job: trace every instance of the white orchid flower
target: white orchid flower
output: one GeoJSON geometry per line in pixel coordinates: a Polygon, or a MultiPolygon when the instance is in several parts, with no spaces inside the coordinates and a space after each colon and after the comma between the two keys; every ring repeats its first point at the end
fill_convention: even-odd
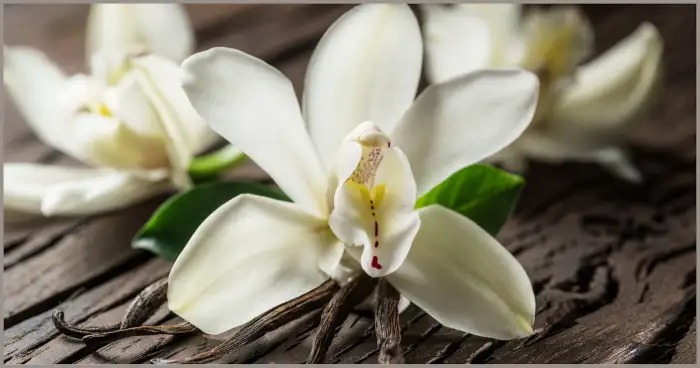
{"type": "Polygon", "coordinates": [[[535,309],[533,290],[526,273],[514,257],[484,230],[467,218],[437,204],[416,210],[415,199],[459,169],[493,154],[517,138],[529,123],[535,111],[538,83],[534,74],[521,70],[482,71],[427,88],[415,101],[423,56],[420,29],[412,12],[405,4],[366,4],[355,7],[335,22],[321,39],[311,59],[306,76],[302,110],[290,82],[283,74],[259,59],[233,49],[215,48],[194,55],[183,61],[185,91],[198,112],[212,128],[244,152],[273,178],[294,203],[245,194],[234,198],[212,213],[198,228],[174,264],[169,277],[168,308],[206,333],[218,334],[242,324],[280,304],[306,293],[332,277],[341,284],[347,281],[341,268],[385,278],[410,300],[446,326],[484,336],[506,339],[531,335],[535,309]],[[339,265],[345,254],[353,263],[339,265]]]}
{"type": "Polygon", "coordinates": [[[105,4],[91,4],[87,24],[87,54],[89,63],[91,55],[106,50],[112,52],[119,51],[127,53],[149,52],[169,59],[179,63],[194,51],[194,32],[184,7],[180,4],[103,3],[105,4]]]}
{"type": "Polygon", "coordinates": [[[566,160],[591,161],[598,162],[622,178],[632,181],[641,181],[641,175],[629,160],[623,147],[625,135],[639,123],[657,95],[662,73],[662,41],[655,27],[649,23],[644,23],[633,33],[593,60],[580,64],[591,56],[593,48],[592,29],[584,14],[573,7],[558,7],[547,10],[533,9],[527,16],[521,17],[521,4],[461,4],[450,6],[423,4],[424,30],[427,58],[427,77],[432,82],[441,82],[471,71],[491,67],[523,67],[536,73],[540,78],[541,86],[539,104],[535,118],[529,129],[511,146],[491,158],[516,171],[526,169],[526,157],[555,162],[566,160]]]}
{"type": "Polygon", "coordinates": [[[91,74],[68,77],[40,51],[27,47],[4,47],[4,80],[8,92],[29,125],[43,142],[94,168],[19,163],[5,163],[4,168],[4,207],[16,218],[28,215],[87,215],[126,207],[163,191],[188,188],[192,185],[187,169],[194,155],[211,146],[219,137],[204,123],[190,104],[180,84],[180,69],[176,63],[191,52],[193,40],[192,30],[183,8],[176,4],[93,4],[91,8],[88,23],[88,51],[91,74]]]}

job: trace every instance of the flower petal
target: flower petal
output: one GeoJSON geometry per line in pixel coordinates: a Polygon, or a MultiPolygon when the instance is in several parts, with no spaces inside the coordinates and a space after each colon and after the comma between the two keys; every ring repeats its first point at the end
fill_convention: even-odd
{"type": "Polygon", "coordinates": [[[158,117],[159,126],[169,158],[172,178],[175,185],[180,188],[186,188],[192,185],[188,172],[189,165],[195,153],[202,149],[208,147],[204,144],[211,144],[216,136],[203,122],[192,106],[179,83],[182,73],[177,65],[166,59],[153,55],[133,59],[134,69],[132,73],[147,96],[155,110],[158,117]]]}
{"type": "Polygon", "coordinates": [[[64,74],[42,53],[35,49],[27,47],[6,47],[4,49],[4,82],[8,93],[28,124],[43,142],[51,146],[61,149],[69,139],[66,129],[71,111],[66,106],[60,103],[57,96],[61,96],[67,80],[64,74]]]}
{"type": "Polygon", "coordinates": [[[292,86],[289,80],[277,70],[261,60],[234,49],[215,48],[190,56],[182,64],[184,89],[195,109],[210,127],[241,150],[272,177],[284,192],[297,203],[314,213],[326,215],[328,210],[326,200],[326,177],[304,125],[292,86]]]}
{"type": "Polygon", "coordinates": [[[514,41],[513,37],[519,21],[521,4],[513,3],[507,4],[453,4],[449,5],[435,4],[421,4],[424,16],[423,30],[426,53],[426,74],[429,80],[434,83],[442,82],[468,72],[493,66],[505,66],[509,60],[509,53],[514,41]]]}
{"type": "Polygon", "coordinates": [[[168,305],[171,310],[206,333],[219,334],[244,323],[278,305],[301,295],[324,282],[328,277],[319,268],[319,264],[339,263],[343,247],[328,230],[323,220],[310,215],[294,204],[251,195],[243,194],[226,203],[209,216],[199,227],[175,262],[169,277],[168,305]]]}
{"type": "Polygon", "coordinates": [[[421,223],[418,213],[414,208],[416,199],[416,184],[408,160],[399,147],[390,147],[384,154],[384,158],[379,166],[375,180],[375,185],[384,185],[385,190],[382,201],[376,205],[376,227],[374,228],[375,242],[365,243],[361,259],[361,264],[363,268],[370,276],[377,277],[385,276],[395,271],[404,261],[409,251],[421,223]]]}
{"type": "Polygon", "coordinates": [[[165,179],[168,172],[158,171],[145,172],[141,174],[106,170],[18,163],[6,163],[4,167],[4,206],[9,209],[29,213],[41,213],[46,216],[63,215],[89,215],[124,208],[170,188],[165,179]]]}
{"type": "Polygon", "coordinates": [[[537,71],[543,79],[542,83],[561,78],[567,78],[582,61],[589,57],[593,49],[593,30],[586,16],[580,8],[573,6],[561,6],[544,9],[533,9],[524,20],[523,29],[523,50],[522,59],[518,61],[519,65],[529,70],[537,71]]]}
{"type": "Polygon", "coordinates": [[[391,284],[411,301],[445,326],[477,335],[500,339],[509,339],[529,336],[532,332],[535,309],[535,300],[533,290],[527,275],[516,259],[490,235],[467,218],[438,205],[431,205],[420,210],[422,224],[404,264],[387,278],[391,284]]]}
{"type": "Polygon", "coordinates": [[[344,137],[363,121],[372,121],[387,131],[393,128],[401,116],[410,106],[416,94],[420,75],[422,59],[422,42],[417,20],[406,4],[364,4],[356,7],[346,13],[331,26],[321,40],[313,54],[306,74],[303,109],[310,134],[326,168],[330,169],[334,163],[336,152],[344,137]]]}
{"type": "Polygon", "coordinates": [[[193,51],[194,45],[194,33],[186,12],[182,4],[92,4],[88,18],[87,41],[87,56],[105,50],[116,50],[124,52],[136,52],[147,50],[177,62],[181,61],[193,51]]]}
{"type": "Polygon", "coordinates": [[[183,72],[178,65],[155,55],[149,55],[132,59],[134,67],[145,73],[149,82],[155,89],[154,91],[167,108],[172,112],[173,122],[178,124],[184,135],[182,138],[192,156],[208,149],[222,138],[209,127],[197,113],[183,90],[181,83],[183,72]]]}
{"type": "Polygon", "coordinates": [[[391,136],[393,144],[402,149],[409,159],[417,184],[419,197],[457,170],[481,160],[499,151],[518,138],[531,122],[537,102],[538,80],[532,73],[520,70],[507,70],[503,69],[474,72],[447,82],[432,85],[423,92],[403,118],[391,136]]]}
{"type": "Polygon", "coordinates": [[[518,141],[518,148],[524,155],[544,161],[556,163],[565,161],[592,162],[598,163],[615,175],[620,178],[635,183],[642,181],[642,175],[630,160],[627,154],[623,149],[613,146],[609,146],[602,142],[588,142],[563,138],[556,136],[531,131],[525,133],[518,141]]]}
{"type": "Polygon", "coordinates": [[[641,120],[640,116],[647,112],[661,82],[663,42],[655,27],[648,22],[639,27],[636,31],[599,57],[579,68],[575,76],[574,84],[564,91],[551,112],[550,121],[551,127],[561,133],[595,140],[618,134],[630,124],[641,120]]]}
{"type": "Polygon", "coordinates": [[[139,135],[115,117],[103,116],[91,113],[78,113],[73,117],[69,131],[71,137],[69,142],[73,145],[65,150],[74,156],[91,165],[123,170],[158,169],[167,168],[169,163],[167,155],[161,137],[139,135]]]}
{"type": "Polygon", "coordinates": [[[406,257],[421,221],[414,209],[416,198],[416,186],[408,160],[400,149],[392,144],[377,126],[369,121],[360,125],[347,136],[340,151],[348,155],[341,158],[337,165],[337,177],[341,183],[336,190],[334,198],[334,207],[329,218],[329,225],[335,235],[347,245],[364,246],[360,261],[362,267],[369,276],[376,277],[385,276],[398,268],[406,257]]]}

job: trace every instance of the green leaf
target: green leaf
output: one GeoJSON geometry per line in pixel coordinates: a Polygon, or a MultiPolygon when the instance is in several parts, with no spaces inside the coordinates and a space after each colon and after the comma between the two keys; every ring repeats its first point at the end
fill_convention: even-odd
{"type": "Polygon", "coordinates": [[[282,192],[259,184],[240,182],[216,182],[199,185],[190,190],[173,195],[157,209],[145,225],[141,228],[132,241],[132,247],[148,250],[170,261],[175,260],[200,224],[215,210],[224,203],[240,194],[248,193],[283,200],[289,200],[282,192]]]}
{"type": "Polygon", "coordinates": [[[490,166],[481,164],[476,164],[467,167],[457,172],[419,198],[416,205],[417,208],[423,207],[433,204],[439,204],[455,211],[469,218],[493,235],[497,233],[506,221],[516,204],[520,193],[524,185],[524,180],[519,176],[511,174],[490,166]]]}
{"type": "Polygon", "coordinates": [[[243,162],[246,156],[241,150],[232,145],[228,145],[220,149],[209,154],[197,157],[192,160],[188,169],[189,174],[193,181],[200,182],[211,180],[217,178],[220,173],[224,171],[232,168],[243,162]]]}

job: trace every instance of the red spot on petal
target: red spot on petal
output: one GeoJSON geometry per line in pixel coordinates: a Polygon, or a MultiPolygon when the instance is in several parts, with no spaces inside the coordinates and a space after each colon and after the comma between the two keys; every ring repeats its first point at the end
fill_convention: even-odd
{"type": "Polygon", "coordinates": [[[375,240],[374,248],[375,246],[375,248],[379,246],[379,244],[378,240],[375,240]]]}
{"type": "Polygon", "coordinates": [[[371,264],[371,268],[372,267],[379,270],[382,269],[382,265],[378,263],[378,258],[377,256],[373,256],[371,264]]]}

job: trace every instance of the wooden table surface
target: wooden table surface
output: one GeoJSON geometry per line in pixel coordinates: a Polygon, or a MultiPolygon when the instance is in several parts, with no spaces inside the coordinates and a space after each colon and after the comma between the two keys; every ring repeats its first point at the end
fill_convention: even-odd
{"type": "MultiPolygon", "coordinates": [[[[590,6],[583,7],[594,23],[598,51],[605,50],[646,20],[656,24],[665,42],[665,88],[659,105],[645,127],[633,133],[633,158],[647,179],[644,185],[635,186],[616,180],[598,167],[590,164],[532,165],[525,190],[513,217],[498,237],[521,262],[534,282],[538,308],[535,327],[543,329],[536,341],[524,346],[521,341],[495,342],[443,327],[413,305],[402,315],[404,348],[408,362],[566,363],[637,362],[693,363],[696,359],[696,57],[696,11],[693,5],[636,6],[590,6]]],[[[54,219],[26,226],[4,225],[4,362],[9,363],[64,363],[145,362],[154,357],[184,357],[216,344],[217,338],[157,336],[130,338],[91,351],[80,342],[58,335],[49,318],[55,307],[64,310],[68,321],[102,325],[118,321],[129,301],[144,287],[168,272],[171,264],[130,247],[129,240],[163,198],[157,198],[128,209],[96,217],[54,219]]],[[[195,27],[199,50],[217,46],[236,47],[272,63],[290,77],[299,93],[308,58],[321,34],[349,5],[190,5],[186,5],[195,27]]],[[[84,71],[84,29],[87,5],[5,5],[5,44],[37,46],[69,73],[84,71]]],[[[314,313],[269,334],[254,344],[224,358],[225,362],[305,362],[319,313],[314,313]]],[[[5,99],[4,162],[76,163],[38,141],[13,106],[5,99]]],[[[328,355],[329,362],[376,363],[376,343],[371,319],[352,315],[341,327],[328,355]]],[[[261,180],[264,176],[253,164],[236,171],[235,176],[261,180]]],[[[180,320],[163,309],[148,322],[152,323],[180,320]]]]}

